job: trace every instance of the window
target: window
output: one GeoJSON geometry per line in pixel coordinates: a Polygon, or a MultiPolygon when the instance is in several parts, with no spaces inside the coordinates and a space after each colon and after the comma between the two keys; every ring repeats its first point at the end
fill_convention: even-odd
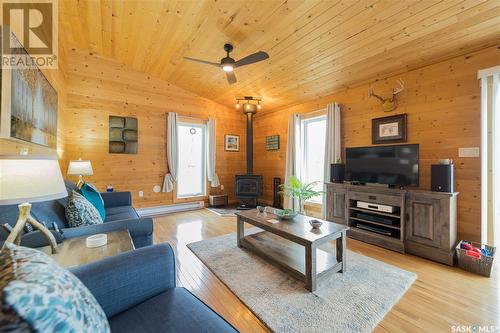
{"type": "Polygon", "coordinates": [[[184,198],[202,196],[206,196],[206,171],[205,136],[206,128],[205,124],[193,123],[179,122],[177,126],[178,136],[178,176],[176,190],[177,198],[184,198]]]}
{"type": "MultiPolygon", "coordinates": [[[[318,191],[323,191],[324,175],[324,163],[325,147],[326,125],[326,115],[310,118],[301,120],[301,131],[302,135],[301,142],[303,158],[302,157],[301,174],[301,180],[306,183],[314,182],[318,182],[314,189],[318,191]]],[[[310,202],[321,203],[323,197],[319,196],[312,199],[310,202]]]]}

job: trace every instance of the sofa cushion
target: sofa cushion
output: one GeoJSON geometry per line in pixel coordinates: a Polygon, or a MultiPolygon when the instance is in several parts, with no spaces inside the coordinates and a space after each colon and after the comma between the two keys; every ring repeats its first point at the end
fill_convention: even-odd
{"type": "Polygon", "coordinates": [[[98,211],[101,216],[102,220],[105,220],[106,216],[106,212],[104,206],[104,202],[102,197],[95,187],[88,183],[86,183],[81,187],[80,192],[98,211]]]}
{"type": "Polygon", "coordinates": [[[91,293],[73,274],[59,266],[49,257],[40,251],[8,243],[0,252],[0,322],[0,330],[29,332],[33,331],[40,332],[109,332],[109,325],[104,312],[91,293]]]}
{"type": "Polygon", "coordinates": [[[53,224],[56,223],[59,229],[62,229],[68,227],[65,214],[65,207],[57,200],[52,200],[48,201],[40,202],[32,204],[32,210],[31,208],[32,215],[37,221],[41,222],[50,228],[53,228],[53,224]]]}
{"type": "Polygon", "coordinates": [[[102,219],[99,213],[95,207],[86,199],[81,195],[75,191],[73,191],[70,197],[66,211],[66,216],[68,223],[69,227],[78,227],[88,225],[99,224],[103,223],[102,219]]]}
{"type": "Polygon", "coordinates": [[[131,206],[117,206],[119,207],[114,207],[106,208],[106,222],[122,220],[131,219],[138,219],[139,217],[137,213],[133,207],[131,206]]]}
{"type": "Polygon", "coordinates": [[[184,288],[173,288],[154,297],[132,308],[110,318],[109,321],[112,332],[237,332],[234,328],[221,317],[184,288]]]}

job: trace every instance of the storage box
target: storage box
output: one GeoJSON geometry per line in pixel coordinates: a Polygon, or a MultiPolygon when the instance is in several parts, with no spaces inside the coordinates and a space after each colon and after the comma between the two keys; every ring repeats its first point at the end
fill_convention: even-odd
{"type": "Polygon", "coordinates": [[[226,194],[223,194],[219,195],[209,195],[209,203],[211,207],[224,206],[228,205],[228,197],[226,194]]]}
{"type": "Polygon", "coordinates": [[[471,242],[466,241],[471,244],[474,247],[486,249],[491,253],[491,256],[481,255],[481,258],[477,258],[470,256],[466,254],[468,250],[461,249],[461,245],[463,240],[459,242],[456,248],[456,253],[458,261],[458,266],[463,269],[467,271],[475,273],[483,276],[490,277],[492,268],[493,266],[496,248],[483,244],[471,242]]]}

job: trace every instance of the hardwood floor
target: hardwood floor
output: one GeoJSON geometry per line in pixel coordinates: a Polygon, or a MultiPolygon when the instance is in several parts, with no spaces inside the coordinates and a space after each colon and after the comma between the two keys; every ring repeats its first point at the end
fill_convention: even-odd
{"type": "MultiPolygon", "coordinates": [[[[452,332],[452,325],[479,325],[496,326],[496,331],[500,330],[500,293],[498,265],[489,279],[424,259],[409,255],[405,255],[360,242],[349,238],[346,246],[351,250],[418,274],[418,279],[410,289],[380,323],[375,332],[452,332]]],[[[169,242],[176,253],[178,285],[185,287],[202,300],[242,332],[266,332],[270,331],[185,245],[189,243],[229,233],[236,232],[236,217],[221,217],[205,209],[168,215],[155,218],[155,227],[154,238],[156,243],[169,242]]]]}

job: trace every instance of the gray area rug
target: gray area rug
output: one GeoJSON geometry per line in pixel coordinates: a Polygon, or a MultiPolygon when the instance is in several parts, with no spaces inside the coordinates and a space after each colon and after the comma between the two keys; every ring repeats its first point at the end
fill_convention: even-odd
{"type": "MultiPolygon", "coordinates": [[[[416,279],[416,274],[398,268],[348,250],[347,257],[347,273],[335,273],[312,294],[304,288],[304,283],[293,278],[258,256],[236,246],[236,233],[218,237],[193,243],[187,245],[236,295],[244,303],[274,332],[337,332],[341,333],[358,332],[371,332],[376,326],[405,293],[416,279]]],[[[327,245],[328,251],[335,251],[333,246],[327,245]]],[[[251,231],[262,231],[255,228],[251,231]]]]}

